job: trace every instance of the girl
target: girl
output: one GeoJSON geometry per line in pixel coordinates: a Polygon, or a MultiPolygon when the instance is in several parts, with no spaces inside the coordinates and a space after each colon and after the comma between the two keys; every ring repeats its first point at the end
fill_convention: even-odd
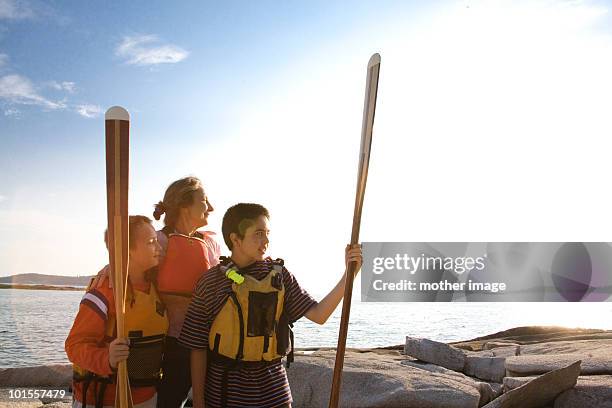
{"type": "Polygon", "coordinates": [[[151,220],[144,216],[129,216],[129,250],[128,285],[126,304],[125,329],[128,338],[116,338],[116,326],[115,303],[113,292],[106,283],[107,277],[102,280],[104,284],[96,288],[92,284],[82,299],[79,310],[65,343],[65,348],[68,358],[73,364],[73,407],[110,407],[115,405],[115,373],[118,363],[127,359],[128,373],[134,406],[140,408],[152,408],[156,406],[156,386],[160,378],[163,343],[168,327],[168,319],[155,287],[147,278],[147,272],[158,265],[161,251],[151,220]]]}

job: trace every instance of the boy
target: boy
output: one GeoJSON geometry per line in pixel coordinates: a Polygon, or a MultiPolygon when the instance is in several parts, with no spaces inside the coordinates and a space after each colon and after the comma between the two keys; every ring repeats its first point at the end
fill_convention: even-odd
{"type": "MultiPolygon", "coordinates": [[[[280,359],[287,354],[290,363],[292,343],[289,325],[303,316],[319,324],[324,324],[344,296],[345,276],[320,302],[316,302],[297,282],[295,278],[283,265],[283,261],[264,257],[269,241],[269,213],[262,205],[240,203],[228,209],[223,219],[222,229],[224,240],[231,251],[231,257],[223,259],[199,280],[178,341],[191,349],[193,399],[195,408],[210,407],[273,407],[290,406],[292,398],[285,370],[280,359]]],[[[362,261],[361,247],[346,247],[345,262],[358,262],[358,271],[362,261]]]]}
{"type": "Polygon", "coordinates": [[[156,404],[156,386],[160,379],[163,342],[168,328],[168,320],[165,309],[160,301],[155,288],[148,280],[147,272],[158,265],[161,248],[157,240],[157,236],[150,219],[144,216],[129,216],[129,241],[128,292],[126,304],[125,329],[129,339],[116,338],[116,320],[114,295],[107,282],[96,288],[91,285],[81,302],[78,313],[65,343],[65,348],[68,358],[73,364],[73,408],[88,407],[112,407],[115,403],[115,371],[119,362],[127,360],[132,399],[135,408],[154,408],[156,404]]]}

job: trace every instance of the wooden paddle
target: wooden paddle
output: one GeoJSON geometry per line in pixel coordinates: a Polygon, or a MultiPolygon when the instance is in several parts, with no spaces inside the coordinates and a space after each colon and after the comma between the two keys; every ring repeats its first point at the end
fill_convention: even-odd
{"type": "MultiPolygon", "coordinates": [[[[107,203],[109,263],[114,287],[114,292],[118,338],[125,338],[124,321],[129,251],[128,242],[129,233],[128,206],[129,152],[129,113],[122,107],[114,106],[107,110],[105,118],[107,203]]],[[[116,386],[115,408],[131,408],[133,404],[129,385],[126,360],[118,364],[116,386]]]]}
{"type": "MultiPolygon", "coordinates": [[[[369,164],[372,133],[376,103],[381,56],[377,53],[372,55],[368,63],[361,141],[355,204],[351,240],[351,244],[358,244],[359,236],[361,217],[369,164]]],[[[342,312],[336,357],[329,406],[331,408],[337,408],[339,403],[343,366],[350,313],[354,277],[356,264],[352,262],[347,267],[345,278],[346,280],[342,312]]]]}

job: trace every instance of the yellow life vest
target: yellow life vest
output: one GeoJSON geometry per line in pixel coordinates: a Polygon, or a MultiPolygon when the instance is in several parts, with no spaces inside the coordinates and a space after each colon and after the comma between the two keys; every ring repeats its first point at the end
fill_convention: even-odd
{"type": "MultiPolygon", "coordinates": [[[[287,353],[287,340],[281,338],[279,343],[279,334],[280,322],[284,316],[283,312],[285,289],[282,278],[283,267],[281,259],[279,264],[277,260],[268,274],[260,281],[249,275],[241,275],[241,279],[233,279],[232,291],[221,310],[215,318],[212,324],[209,335],[209,349],[213,356],[222,360],[238,362],[267,362],[279,360],[287,353]]],[[[221,267],[226,276],[235,276],[235,268],[231,266],[221,267]]]]}
{"type": "MultiPolygon", "coordinates": [[[[157,384],[161,377],[161,368],[164,340],[169,324],[165,307],[160,300],[154,285],[151,284],[149,293],[129,289],[126,304],[126,311],[124,319],[124,331],[130,342],[130,350],[127,363],[129,381],[131,386],[151,386],[157,384]]],[[[73,377],[76,382],[96,380],[108,383],[114,382],[114,378],[106,378],[98,376],[78,366],[73,363],[73,377]]],[[[108,314],[105,328],[106,340],[110,342],[115,336],[116,332],[116,316],[108,314]]]]}

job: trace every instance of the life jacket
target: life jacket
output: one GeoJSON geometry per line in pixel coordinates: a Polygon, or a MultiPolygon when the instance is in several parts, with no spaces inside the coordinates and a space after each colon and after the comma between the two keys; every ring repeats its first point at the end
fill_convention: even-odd
{"type": "MultiPolygon", "coordinates": [[[[161,378],[161,367],[165,335],[168,329],[168,320],[165,307],[159,298],[155,285],[151,283],[149,293],[133,290],[129,287],[124,320],[124,331],[129,339],[129,355],[127,361],[127,368],[130,387],[143,387],[156,386],[161,378]]],[[[107,377],[101,376],[73,364],[73,381],[77,384],[82,384],[82,403],[84,407],[87,403],[87,391],[92,384],[97,392],[94,397],[96,407],[102,407],[105,391],[108,384],[115,383],[115,375],[107,377]]],[[[116,318],[114,314],[109,314],[105,329],[105,342],[110,343],[116,336],[116,318]]]]}
{"type": "Polygon", "coordinates": [[[220,267],[227,278],[233,280],[230,294],[212,323],[209,334],[209,345],[210,353],[213,359],[233,365],[268,362],[276,362],[285,356],[292,353],[293,340],[289,322],[284,312],[285,290],[283,282],[283,262],[280,258],[272,262],[272,267],[266,276],[260,280],[248,275],[242,275],[234,263],[225,257],[220,267]]]}
{"type": "Polygon", "coordinates": [[[208,248],[203,236],[199,233],[190,236],[172,232],[166,227],[161,231],[167,236],[168,240],[165,256],[159,268],[157,279],[158,288],[161,295],[173,295],[191,298],[193,291],[198,280],[210,267],[206,261],[208,258],[208,248]]]}

